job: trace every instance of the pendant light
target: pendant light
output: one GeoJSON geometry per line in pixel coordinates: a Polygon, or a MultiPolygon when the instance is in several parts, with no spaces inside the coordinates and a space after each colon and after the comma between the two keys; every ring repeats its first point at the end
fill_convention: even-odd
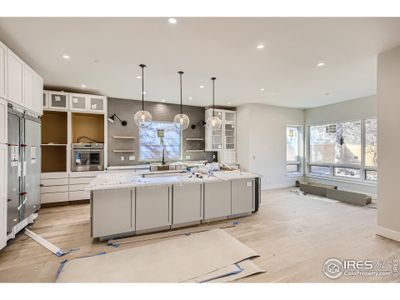
{"type": "Polygon", "coordinates": [[[222,122],[220,118],[216,116],[215,115],[215,83],[216,77],[213,77],[211,78],[212,82],[213,92],[212,96],[213,100],[212,115],[207,119],[206,126],[210,128],[216,129],[220,129],[222,124],[222,122]]]}
{"type": "Polygon", "coordinates": [[[178,73],[180,77],[180,113],[175,116],[173,120],[174,123],[180,125],[181,130],[183,130],[187,129],[190,123],[189,117],[185,114],[183,114],[182,101],[182,76],[184,73],[183,71],[179,71],[178,73]]]}
{"type": "Polygon", "coordinates": [[[149,111],[144,110],[144,97],[145,93],[144,88],[144,68],[147,66],[143,64],[140,64],[142,74],[141,78],[142,82],[142,97],[141,110],[137,111],[134,116],[134,121],[137,126],[142,127],[146,126],[148,122],[151,122],[152,120],[152,116],[149,111]]]}

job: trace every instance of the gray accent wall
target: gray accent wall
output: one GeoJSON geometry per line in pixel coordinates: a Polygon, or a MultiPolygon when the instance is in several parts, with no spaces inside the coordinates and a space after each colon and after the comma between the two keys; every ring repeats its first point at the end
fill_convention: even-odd
{"type": "MultiPolygon", "coordinates": [[[[114,123],[107,122],[108,130],[108,166],[125,166],[142,164],[147,162],[139,161],[139,131],[134,122],[133,117],[136,112],[141,109],[141,101],[135,100],[112,98],[108,98],[108,117],[116,113],[119,118],[128,122],[127,126],[122,126],[120,122],[116,119],[114,123]],[[120,150],[123,149],[131,149],[135,151],[134,153],[114,153],[113,150],[120,150]],[[132,136],[136,139],[130,140],[116,139],[114,136],[132,136]]],[[[182,144],[182,156],[183,160],[205,160],[212,161],[217,159],[217,152],[190,152],[186,150],[204,149],[205,128],[201,126],[197,126],[192,130],[190,126],[183,131],[182,144]],[[186,138],[202,138],[202,141],[187,141],[186,138]]],[[[145,101],[145,109],[151,113],[154,121],[164,121],[171,122],[176,114],[180,113],[180,106],[176,104],[161,103],[155,102],[149,102],[145,101]]],[[[205,107],[183,106],[183,112],[189,116],[191,125],[197,123],[205,118],[205,107]]]]}

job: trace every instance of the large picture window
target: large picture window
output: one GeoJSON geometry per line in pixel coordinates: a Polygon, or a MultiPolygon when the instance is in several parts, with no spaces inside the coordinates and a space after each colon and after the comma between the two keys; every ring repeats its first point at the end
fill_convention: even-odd
{"type": "Polygon", "coordinates": [[[308,147],[308,173],[317,175],[375,181],[377,177],[377,124],[376,119],[368,119],[366,120],[360,120],[313,126],[309,126],[308,147]]]}
{"type": "Polygon", "coordinates": [[[140,161],[162,161],[163,148],[165,152],[165,160],[181,160],[181,130],[179,125],[171,122],[156,122],[154,121],[149,123],[145,126],[139,128],[139,153],[140,161]],[[163,134],[163,138],[159,136],[163,134]]]}

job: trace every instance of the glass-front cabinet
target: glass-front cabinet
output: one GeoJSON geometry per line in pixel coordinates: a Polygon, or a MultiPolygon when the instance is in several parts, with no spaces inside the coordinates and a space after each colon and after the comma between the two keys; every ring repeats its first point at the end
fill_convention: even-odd
{"type": "Polygon", "coordinates": [[[63,92],[49,92],[48,95],[48,108],[54,110],[67,110],[68,108],[68,94],[63,92]]]}
{"type": "MultiPolygon", "coordinates": [[[[215,109],[215,115],[221,119],[222,125],[220,129],[215,129],[210,127],[206,127],[206,151],[220,151],[218,157],[229,157],[225,154],[231,153],[228,156],[233,158],[228,160],[230,162],[236,162],[236,153],[235,155],[236,147],[236,111],[217,109],[215,109]]],[[[207,109],[205,115],[206,121],[212,114],[212,109],[207,109]]]]}
{"type": "Polygon", "coordinates": [[[87,96],[83,94],[71,94],[70,97],[70,107],[71,111],[86,111],[87,109],[87,96]]]}
{"type": "Polygon", "coordinates": [[[106,98],[101,96],[88,96],[89,110],[95,112],[103,112],[105,111],[106,103],[106,98]]]}

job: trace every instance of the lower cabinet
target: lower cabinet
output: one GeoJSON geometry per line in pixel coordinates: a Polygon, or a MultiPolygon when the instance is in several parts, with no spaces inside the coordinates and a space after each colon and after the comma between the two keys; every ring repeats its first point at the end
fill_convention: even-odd
{"type": "Polygon", "coordinates": [[[198,221],[203,219],[203,215],[202,184],[198,183],[190,183],[192,184],[176,185],[173,186],[173,220],[172,224],[180,224],[198,221]]]}
{"type": "Polygon", "coordinates": [[[171,225],[172,214],[171,209],[171,192],[172,186],[160,185],[162,186],[146,187],[136,187],[136,231],[151,229],[171,225]]]}
{"type": "Polygon", "coordinates": [[[103,237],[115,234],[129,232],[135,230],[135,219],[134,190],[128,189],[118,189],[114,190],[107,190],[93,191],[92,210],[92,237],[103,237]]]}
{"type": "Polygon", "coordinates": [[[219,181],[221,182],[204,183],[204,219],[210,219],[229,216],[231,213],[231,181],[219,181]]]}
{"type": "Polygon", "coordinates": [[[232,183],[232,215],[252,212],[254,209],[254,179],[236,179],[231,181],[232,183]]]}

